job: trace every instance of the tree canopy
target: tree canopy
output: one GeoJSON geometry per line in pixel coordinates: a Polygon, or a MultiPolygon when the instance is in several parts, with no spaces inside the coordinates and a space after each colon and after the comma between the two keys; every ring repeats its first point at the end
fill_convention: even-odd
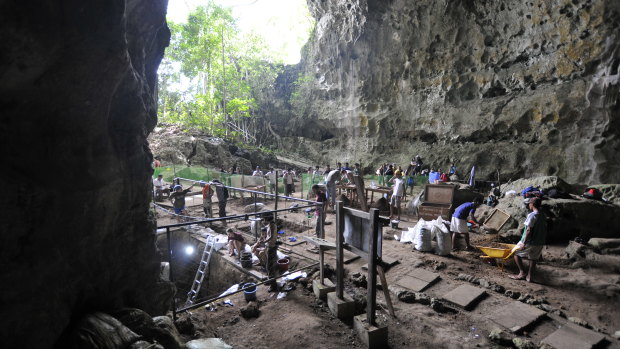
{"type": "Polygon", "coordinates": [[[254,142],[256,119],[251,117],[256,106],[256,100],[270,93],[274,81],[282,67],[281,60],[270,56],[263,40],[255,35],[241,35],[230,9],[221,7],[209,0],[206,5],[197,8],[190,14],[185,24],[168,23],[172,34],[171,42],[159,70],[159,117],[161,121],[179,124],[191,128],[198,128],[213,135],[232,139],[239,138],[247,142],[254,142]]]}

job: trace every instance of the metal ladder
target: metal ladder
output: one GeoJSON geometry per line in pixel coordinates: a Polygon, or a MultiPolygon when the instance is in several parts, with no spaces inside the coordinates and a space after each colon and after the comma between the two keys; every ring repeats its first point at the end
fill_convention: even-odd
{"type": "Polygon", "coordinates": [[[215,238],[211,235],[209,235],[205,244],[205,247],[195,275],[195,277],[190,290],[187,295],[186,306],[192,305],[201,288],[205,275],[208,271],[208,267],[212,254],[215,242],[215,238]]]}

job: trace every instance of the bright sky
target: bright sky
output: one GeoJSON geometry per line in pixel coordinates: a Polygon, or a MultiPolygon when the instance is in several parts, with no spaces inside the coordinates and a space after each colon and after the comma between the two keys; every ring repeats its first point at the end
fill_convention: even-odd
{"type": "MultiPolygon", "coordinates": [[[[313,21],[308,12],[306,0],[214,0],[219,6],[232,7],[233,14],[238,20],[239,27],[242,31],[255,32],[264,37],[273,52],[281,52],[285,57],[285,63],[292,64],[298,63],[300,59],[300,50],[307,40],[313,21]]],[[[201,4],[205,4],[207,0],[169,0],[167,18],[176,23],[185,22],[190,11],[201,4]]]]}

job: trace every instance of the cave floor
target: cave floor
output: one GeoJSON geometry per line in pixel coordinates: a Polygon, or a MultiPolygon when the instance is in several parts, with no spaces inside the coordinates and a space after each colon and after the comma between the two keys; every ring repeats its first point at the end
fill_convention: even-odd
{"type": "MultiPolygon", "coordinates": [[[[441,280],[422,291],[432,298],[440,298],[460,285],[478,286],[456,278],[461,273],[484,279],[503,288],[545,301],[545,306],[555,310],[525,330],[521,335],[537,344],[558,329],[564,327],[570,317],[577,318],[587,322],[587,326],[607,336],[603,347],[620,349],[620,342],[611,337],[620,327],[620,315],[616,310],[620,293],[620,275],[592,268],[571,268],[563,257],[566,244],[549,246],[543,252],[543,261],[539,263],[534,283],[509,279],[508,275],[517,272],[513,261],[508,262],[503,272],[497,267],[481,262],[481,251],[459,251],[444,257],[412,250],[412,245],[384,238],[400,234],[400,230],[384,229],[383,255],[400,261],[386,272],[388,286],[392,285],[416,268],[440,274],[441,280]]],[[[180,316],[190,316],[197,327],[199,337],[220,337],[234,348],[285,348],[303,345],[310,348],[353,348],[362,346],[350,323],[345,323],[332,316],[325,303],[316,299],[310,290],[299,285],[283,299],[278,300],[263,287],[259,287],[257,295],[261,313],[257,319],[244,319],[238,309],[246,304],[242,293],[229,297],[236,306],[230,307],[219,306],[215,312],[200,309],[180,316]]],[[[391,296],[397,318],[391,318],[388,313],[383,293],[378,291],[378,317],[389,325],[389,348],[462,348],[489,347],[493,345],[487,338],[492,329],[502,328],[489,319],[489,314],[515,301],[501,293],[486,289],[486,296],[469,311],[462,310],[437,312],[427,305],[401,302],[392,292],[391,296]]],[[[288,233],[283,237],[312,235],[314,222],[302,213],[289,213],[278,216],[306,233],[288,233]]],[[[317,260],[319,256],[307,251],[308,245],[282,246],[306,257],[304,262],[296,260],[302,265],[311,260],[317,260]]],[[[472,245],[484,245],[495,241],[495,235],[471,234],[472,245]]],[[[367,262],[359,259],[346,265],[346,274],[367,272],[361,268],[367,262]]],[[[326,237],[333,240],[335,231],[334,213],[327,214],[326,237]]],[[[404,216],[400,224],[401,231],[416,224],[417,218],[404,216]]],[[[228,206],[229,214],[242,212],[243,206],[236,200],[231,200],[228,206]]],[[[365,288],[356,287],[347,280],[346,290],[351,293],[365,293],[365,288]]],[[[191,216],[201,216],[202,206],[188,207],[191,216]]],[[[159,225],[174,223],[173,219],[160,214],[158,220],[159,225]]],[[[326,253],[326,264],[335,265],[334,253],[326,253]]],[[[241,229],[247,228],[248,222],[228,223],[241,229]]]]}

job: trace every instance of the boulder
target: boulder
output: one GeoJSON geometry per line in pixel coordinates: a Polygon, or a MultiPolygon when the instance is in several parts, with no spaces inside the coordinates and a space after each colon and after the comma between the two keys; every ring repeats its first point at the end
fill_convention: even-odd
{"type": "Polygon", "coordinates": [[[598,190],[603,194],[603,198],[616,205],[620,205],[620,184],[600,184],[596,185],[592,185],[588,187],[599,189],[598,190]]]}
{"type": "Polygon", "coordinates": [[[249,213],[260,212],[264,210],[265,210],[265,204],[261,203],[256,203],[256,205],[253,204],[247,205],[244,207],[244,213],[249,213]]]}
{"type": "Polygon", "coordinates": [[[97,312],[85,316],[76,323],[68,332],[68,336],[64,338],[63,348],[77,348],[119,349],[128,347],[142,338],[137,334],[118,320],[110,315],[105,313],[97,312]]]}
{"type": "MultiPolygon", "coordinates": [[[[545,199],[542,203],[542,211],[546,214],[548,221],[548,229],[547,242],[565,242],[578,237],[584,237],[617,238],[620,233],[620,220],[616,218],[620,216],[620,206],[595,200],[591,200],[574,196],[574,199],[545,199]]],[[[529,211],[525,206],[523,196],[500,198],[496,208],[508,213],[513,219],[506,224],[504,229],[509,230],[515,229],[511,235],[520,236],[523,230],[525,219],[529,211]]],[[[476,212],[478,218],[483,219],[490,214],[493,208],[483,205],[476,212]]],[[[500,233],[505,235],[508,233],[500,233]]]]}

